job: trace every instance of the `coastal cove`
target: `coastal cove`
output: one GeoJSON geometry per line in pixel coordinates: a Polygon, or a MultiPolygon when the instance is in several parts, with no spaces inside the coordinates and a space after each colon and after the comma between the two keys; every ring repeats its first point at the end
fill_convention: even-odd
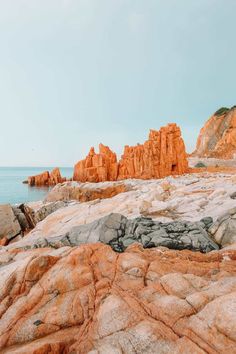
{"type": "MultiPolygon", "coordinates": [[[[15,204],[34,201],[41,200],[45,197],[51,187],[30,187],[26,184],[21,183],[25,180],[27,180],[28,176],[40,174],[43,171],[47,170],[51,171],[54,167],[0,167],[0,204],[10,203],[11,204],[15,204]]],[[[61,167],[60,170],[62,175],[69,178],[73,175],[73,168],[67,167],[65,168],[61,167]]]]}

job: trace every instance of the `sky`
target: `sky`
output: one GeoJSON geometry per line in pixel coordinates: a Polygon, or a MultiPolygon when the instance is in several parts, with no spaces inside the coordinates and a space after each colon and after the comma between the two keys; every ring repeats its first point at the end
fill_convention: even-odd
{"type": "Polygon", "coordinates": [[[157,129],[171,122],[176,122],[181,128],[188,153],[194,149],[199,130],[212,113],[222,106],[230,107],[236,104],[236,48],[235,44],[236,26],[236,0],[0,0],[0,166],[72,166],[87,155],[91,145],[97,148],[100,142],[108,146],[120,156],[124,145],[133,145],[144,142],[148,136],[149,129],[157,129]]]}

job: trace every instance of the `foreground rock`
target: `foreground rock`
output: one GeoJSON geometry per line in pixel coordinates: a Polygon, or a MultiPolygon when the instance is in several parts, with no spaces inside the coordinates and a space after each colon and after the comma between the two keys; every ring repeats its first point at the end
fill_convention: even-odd
{"type": "Polygon", "coordinates": [[[180,175],[188,171],[188,165],[184,142],[181,136],[180,128],[174,123],[160,129],[160,131],[150,130],[149,139],[142,145],[132,146],[125,146],[123,155],[118,163],[116,154],[104,145],[100,144],[98,154],[95,153],[94,148],[91,148],[87,158],[78,162],[75,166],[73,179],[82,182],[97,182],[112,181],[130,178],[146,179],[157,178],[161,178],[170,175],[180,175]]]}
{"type": "Polygon", "coordinates": [[[66,178],[61,177],[61,174],[59,168],[55,168],[50,174],[49,171],[46,171],[38,175],[28,177],[28,184],[31,186],[48,186],[55,185],[62,182],[66,181],[66,178]]]}
{"type": "Polygon", "coordinates": [[[196,150],[193,154],[194,156],[203,157],[217,158],[222,159],[232,159],[236,157],[236,108],[235,106],[230,109],[226,108],[223,108],[219,110],[209,119],[201,130],[197,142],[196,150]]]}
{"type": "Polygon", "coordinates": [[[39,202],[17,205],[19,206],[11,206],[10,204],[4,205],[0,205],[0,245],[6,245],[11,242],[19,241],[22,237],[36,226],[39,222],[43,220],[49,215],[59,209],[66,207],[68,203],[61,201],[56,202],[48,203],[39,202]]]}
{"type": "Polygon", "coordinates": [[[108,353],[130,354],[137,353],[174,353],[178,354],[235,353],[236,343],[236,301],[236,251],[224,250],[211,252],[206,255],[189,251],[174,251],[163,248],[147,250],[137,246],[130,246],[123,254],[117,254],[108,246],[100,244],[92,244],[73,248],[65,247],[55,250],[48,248],[30,250],[23,252],[13,250],[9,253],[1,254],[0,283],[0,348],[2,354],[71,353],[89,354],[108,353]]]}
{"type": "Polygon", "coordinates": [[[4,205],[0,205],[0,244],[4,244],[9,243],[7,242],[21,233],[21,228],[19,223],[13,211],[11,206],[8,204],[4,205]]]}

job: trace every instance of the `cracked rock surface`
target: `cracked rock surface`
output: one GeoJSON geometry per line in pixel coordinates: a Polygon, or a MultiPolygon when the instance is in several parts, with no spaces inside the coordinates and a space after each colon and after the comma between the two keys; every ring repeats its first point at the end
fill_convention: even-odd
{"type": "Polygon", "coordinates": [[[2,354],[75,353],[85,354],[112,353],[126,354],[143,353],[197,353],[235,353],[236,343],[236,250],[223,250],[202,254],[198,252],[169,250],[164,248],[152,249],[144,249],[136,244],[128,247],[124,253],[116,253],[108,246],[100,243],[73,247],[63,247],[59,249],[43,248],[25,251],[11,250],[0,255],[0,350],[2,354]]]}

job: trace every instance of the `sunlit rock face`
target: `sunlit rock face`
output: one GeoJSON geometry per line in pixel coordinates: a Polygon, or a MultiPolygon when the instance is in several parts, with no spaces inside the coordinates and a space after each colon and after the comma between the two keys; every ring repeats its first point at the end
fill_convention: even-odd
{"type": "Polygon", "coordinates": [[[196,149],[193,154],[193,156],[214,158],[225,159],[236,159],[236,107],[230,108],[232,109],[223,108],[219,110],[209,119],[201,130],[198,138],[197,143],[196,149]]]}
{"type": "Polygon", "coordinates": [[[179,175],[188,172],[188,166],[184,143],[181,134],[180,128],[175,124],[170,124],[165,127],[161,127],[160,131],[150,130],[149,139],[143,144],[139,144],[133,147],[125,146],[123,155],[118,163],[116,154],[107,147],[101,144],[99,146],[99,154],[95,153],[94,148],[91,148],[87,157],[76,164],[74,170],[74,180],[84,182],[95,182],[112,181],[130,178],[148,179],[155,178],[161,178],[170,175],[179,175]]]}
{"type": "Polygon", "coordinates": [[[63,182],[67,179],[62,177],[60,172],[59,168],[55,168],[51,173],[48,171],[46,171],[38,175],[28,177],[28,179],[27,183],[31,186],[46,186],[55,185],[63,182]]]}

